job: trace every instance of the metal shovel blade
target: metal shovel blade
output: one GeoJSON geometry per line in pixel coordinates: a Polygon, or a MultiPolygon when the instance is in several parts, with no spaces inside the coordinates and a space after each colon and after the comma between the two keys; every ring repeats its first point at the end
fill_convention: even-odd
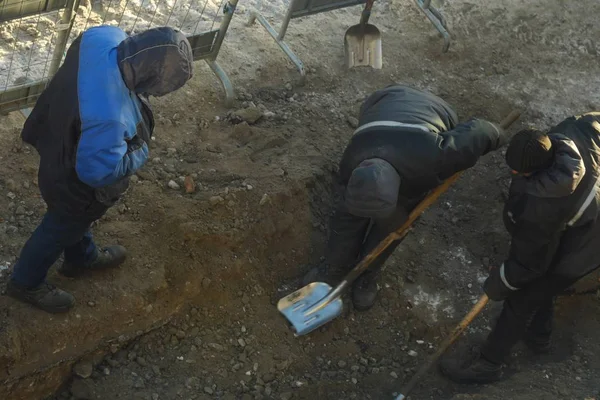
{"type": "Polygon", "coordinates": [[[297,336],[305,335],[334,319],[342,313],[343,309],[343,303],[340,297],[323,307],[318,309],[314,306],[325,298],[332,289],[328,284],[321,282],[314,282],[279,300],[278,305],[278,309],[286,318],[291,324],[297,336]],[[317,311],[311,312],[316,309],[317,311]]]}
{"type": "Polygon", "coordinates": [[[371,24],[366,24],[363,29],[360,24],[349,27],[346,32],[344,40],[346,63],[349,68],[360,66],[370,66],[375,69],[382,69],[382,45],[381,34],[378,28],[371,24]]]}

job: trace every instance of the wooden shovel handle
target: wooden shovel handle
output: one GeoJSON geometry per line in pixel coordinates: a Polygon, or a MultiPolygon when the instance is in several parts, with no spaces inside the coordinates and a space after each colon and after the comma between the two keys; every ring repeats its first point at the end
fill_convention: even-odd
{"type": "Polygon", "coordinates": [[[503,128],[501,129],[506,129],[519,119],[521,115],[520,111],[516,110],[513,110],[501,121],[499,125],[503,128]]]}
{"type": "MultiPolygon", "coordinates": [[[[432,366],[436,363],[439,358],[458,338],[471,323],[477,315],[481,312],[488,302],[490,298],[485,294],[483,294],[478,301],[460,323],[456,326],[448,337],[444,340],[435,353],[430,356],[428,360],[411,379],[402,390],[400,394],[396,398],[396,400],[404,400],[421,379],[423,375],[429,371],[432,366]]],[[[505,130],[520,117],[520,112],[513,110],[499,125],[505,130]]]]}
{"type": "Polygon", "coordinates": [[[371,11],[373,5],[375,0],[367,0],[364,8],[361,14],[361,19],[360,24],[362,28],[362,29],[364,33],[364,28],[366,24],[367,24],[370,17],[371,11]]]}
{"type": "Polygon", "coordinates": [[[375,1],[376,0],[367,0],[365,6],[364,10],[370,12],[375,1]]]}
{"type": "Polygon", "coordinates": [[[474,319],[483,309],[489,300],[488,296],[484,294],[463,319],[453,330],[449,336],[444,340],[435,353],[430,356],[428,360],[411,379],[402,390],[400,395],[395,400],[404,400],[409,393],[420,380],[425,373],[433,366],[441,355],[447,350],[450,345],[454,343],[457,339],[471,323],[474,319]]]}

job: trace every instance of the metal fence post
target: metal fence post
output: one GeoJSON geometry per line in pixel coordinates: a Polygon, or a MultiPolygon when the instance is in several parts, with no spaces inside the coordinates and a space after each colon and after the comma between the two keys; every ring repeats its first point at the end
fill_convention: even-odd
{"type": "Polygon", "coordinates": [[[278,37],[278,41],[283,41],[285,35],[287,31],[290,21],[291,20],[294,7],[294,3],[298,0],[291,0],[291,3],[287,10],[286,15],[282,23],[278,37]]]}
{"type": "Polygon", "coordinates": [[[446,22],[442,15],[435,7],[431,5],[431,0],[414,0],[419,8],[426,16],[442,36],[444,41],[444,44],[442,50],[443,53],[447,52],[449,48],[451,39],[450,40],[450,35],[447,30],[446,22]]]}
{"type": "Polygon", "coordinates": [[[217,57],[223,42],[234,13],[238,2],[238,0],[230,0],[225,3],[223,7],[223,11],[225,16],[221,22],[219,29],[219,32],[211,52],[212,53],[210,59],[215,60],[217,57]]]}
{"type": "Polygon", "coordinates": [[[232,19],[238,2],[238,0],[228,0],[223,7],[223,11],[225,15],[220,25],[218,34],[213,45],[210,56],[205,59],[211,69],[219,79],[225,92],[225,103],[226,107],[231,107],[233,104],[235,94],[231,81],[226,73],[217,62],[216,59],[218,55],[232,19]]]}
{"type": "Polygon", "coordinates": [[[60,66],[67,44],[74,20],[74,12],[79,6],[80,0],[68,0],[60,21],[57,27],[58,33],[56,41],[56,46],[53,55],[52,61],[49,70],[49,77],[50,79],[58,70],[60,66]]]}

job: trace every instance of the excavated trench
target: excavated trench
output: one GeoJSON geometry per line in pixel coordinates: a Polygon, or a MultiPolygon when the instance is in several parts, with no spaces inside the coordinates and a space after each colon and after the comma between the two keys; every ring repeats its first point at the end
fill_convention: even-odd
{"type": "MultiPolygon", "coordinates": [[[[114,209],[96,226],[96,236],[114,239],[128,247],[131,257],[119,270],[100,273],[76,282],[51,274],[51,280],[74,294],[78,302],[77,306],[67,315],[49,315],[21,305],[2,304],[6,321],[0,328],[0,398],[7,400],[27,400],[44,398],[55,392],[69,379],[73,365],[83,357],[97,364],[105,354],[114,353],[133,339],[166,323],[192,300],[225,305],[251,282],[258,282],[267,292],[276,293],[277,283],[298,274],[297,266],[307,262],[313,246],[315,227],[323,227],[321,211],[313,212],[310,208],[329,199],[330,174],[324,172],[316,176],[288,175],[261,186],[262,192],[235,181],[235,173],[228,171],[212,179],[229,182],[218,198],[203,196],[192,198],[165,196],[154,186],[143,180],[128,195],[125,202],[128,209],[133,210],[127,219],[114,209]],[[231,181],[239,184],[232,189],[231,181]]],[[[0,302],[9,303],[9,299],[2,297],[0,302]]],[[[218,319],[207,323],[219,324],[218,319]]]]}

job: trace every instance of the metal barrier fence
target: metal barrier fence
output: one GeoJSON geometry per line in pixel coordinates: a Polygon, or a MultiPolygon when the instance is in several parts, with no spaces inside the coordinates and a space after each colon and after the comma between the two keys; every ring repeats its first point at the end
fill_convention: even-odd
{"type": "Polygon", "coordinates": [[[33,105],[59,67],[69,44],[81,33],[88,28],[99,25],[117,26],[131,34],[158,26],[170,26],[180,29],[188,38],[192,46],[195,60],[204,59],[219,79],[225,92],[225,100],[228,106],[234,101],[233,87],[227,75],[216,60],[236,7],[238,0],[0,0],[0,112],[4,113],[29,107],[33,105]]]}
{"type": "Polygon", "coordinates": [[[442,36],[444,40],[444,44],[442,50],[444,53],[448,51],[450,44],[450,36],[447,29],[446,21],[442,15],[436,8],[431,5],[432,0],[415,0],[416,4],[420,9],[427,17],[434,26],[442,36]]]}
{"type": "MultiPolygon", "coordinates": [[[[284,40],[285,35],[291,19],[302,17],[366,3],[366,0],[291,0],[285,16],[280,28],[279,32],[267,21],[265,17],[256,10],[251,11],[247,26],[252,26],[256,20],[262,25],[287,56],[295,65],[301,76],[301,80],[304,80],[306,75],[302,61],[299,58],[289,47],[284,40]]],[[[443,53],[448,50],[450,43],[450,37],[446,28],[446,22],[438,10],[431,5],[431,0],[415,0],[419,8],[429,19],[444,38],[444,42],[443,53]]]]}

